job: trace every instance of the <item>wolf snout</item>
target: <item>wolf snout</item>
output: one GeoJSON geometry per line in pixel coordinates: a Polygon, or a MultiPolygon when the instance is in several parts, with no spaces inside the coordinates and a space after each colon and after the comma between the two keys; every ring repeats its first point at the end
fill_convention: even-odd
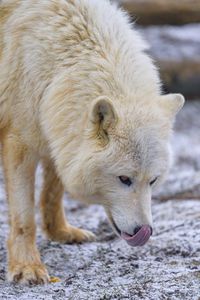
{"type": "Polygon", "coordinates": [[[134,234],[132,235],[129,234],[125,232],[121,232],[121,237],[131,246],[143,246],[149,239],[153,232],[153,230],[151,226],[149,225],[144,225],[140,226],[136,226],[134,230],[134,234]]]}

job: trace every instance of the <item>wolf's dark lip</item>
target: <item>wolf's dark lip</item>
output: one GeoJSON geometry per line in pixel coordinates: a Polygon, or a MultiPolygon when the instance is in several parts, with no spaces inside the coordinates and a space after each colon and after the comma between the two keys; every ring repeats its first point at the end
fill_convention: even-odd
{"type": "Polygon", "coordinates": [[[110,215],[110,219],[112,224],[119,236],[121,236],[121,231],[117,226],[111,214],[110,215]]]}
{"type": "Polygon", "coordinates": [[[115,223],[114,221],[113,224],[118,234],[121,236],[121,231],[120,230],[115,223]]]}

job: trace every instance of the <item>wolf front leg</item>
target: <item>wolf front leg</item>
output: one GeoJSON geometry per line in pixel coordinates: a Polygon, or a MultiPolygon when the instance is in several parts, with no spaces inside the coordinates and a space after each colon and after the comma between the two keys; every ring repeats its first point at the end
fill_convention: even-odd
{"type": "Polygon", "coordinates": [[[41,196],[41,208],[43,224],[43,228],[46,234],[49,239],[63,243],[80,243],[94,240],[95,238],[94,234],[89,231],[83,230],[72,226],[67,222],[64,211],[63,202],[63,197],[64,189],[62,184],[56,173],[53,163],[49,161],[45,161],[43,164],[43,169],[44,179],[43,188],[41,196]]]}
{"type": "Polygon", "coordinates": [[[10,131],[3,139],[3,160],[7,193],[9,206],[9,211],[10,231],[8,241],[8,280],[25,284],[37,284],[49,282],[49,277],[46,268],[41,262],[40,255],[35,242],[35,233],[36,231],[34,217],[34,179],[37,162],[36,156],[20,141],[20,137],[10,131]]]}

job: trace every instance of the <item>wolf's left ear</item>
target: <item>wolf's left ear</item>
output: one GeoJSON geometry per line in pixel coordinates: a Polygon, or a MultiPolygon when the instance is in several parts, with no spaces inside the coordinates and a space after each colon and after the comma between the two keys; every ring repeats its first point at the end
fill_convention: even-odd
{"type": "Polygon", "coordinates": [[[171,118],[173,119],[178,112],[183,106],[185,101],[184,97],[180,94],[169,94],[161,96],[160,103],[161,101],[161,106],[162,106],[166,114],[167,115],[171,118]]]}
{"type": "Polygon", "coordinates": [[[115,124],[117,120],[117,114],[115,110],[114,106],[110,99],[106,97],[98,97],[92,104],[92,108],[90,114],[90,119],[93,124],[94,124],[94,128],[99,137],[106,138],[108,138],[108,132],[109,128],[113,127],[115,124]]]}

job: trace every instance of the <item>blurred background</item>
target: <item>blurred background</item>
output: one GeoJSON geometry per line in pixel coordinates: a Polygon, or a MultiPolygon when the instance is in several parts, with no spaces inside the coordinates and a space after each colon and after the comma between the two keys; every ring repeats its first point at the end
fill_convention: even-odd
{"type": "MultiPolygon", "coordinates": [[[[37,241],[43,261],[48,267],[50,274],[60,278],[61,282],[46,286],[26,288],[18,286],[14,289],[5,279],[6,268],[5,264],[6,258],[5,240],[8,232],[7,215],[7,209],[2,181],[2,175],[0,171],[0,204],[1,208],[0,223],[0,299],[25,299],[50,300],[55,299],[90,300],[121,300],[125,299],[140,300],[170,299],[175,300],[200,300],[200,294],[200,183],[200,0],[111,0],[129,12],[135,25],[149,43],[150,47],[149,51],[160,71],[163,82],[163,88],[165,92],[181,92],[187,100],[186,104],[177,117],[172,144],[174,155],[174,164],[164,185],[155,193],[152,204],[154,227],[154,233],[148,244],[141,248],[131,248],[115,235],[109,225],[102,207],[94,205],[88,207],[77,201],[73,201],[65,194],[65,210],[71,224],[91,230],[97,235],[97,241],[93,243],[80,245],[63,245],[45,240],[39,226],[38,230],[37,241]]],[[[37,200],[41,184],[41,169],[37,173],[36,190],[37,200]]],[[[40,222],[39,215],[37,210],[38,223],[40,222]]]]}
{"type": "Polygon", "coordinates": [[[127,10],[142,32],[143,35],[149,43],[151,47],[150,52],[160,70],[164,85],[165,90],[169,92],[181,92],[188,98],[196,98],[200,97],[200,0],[143,0],[113,0],[126,10],[127,10]]]}

